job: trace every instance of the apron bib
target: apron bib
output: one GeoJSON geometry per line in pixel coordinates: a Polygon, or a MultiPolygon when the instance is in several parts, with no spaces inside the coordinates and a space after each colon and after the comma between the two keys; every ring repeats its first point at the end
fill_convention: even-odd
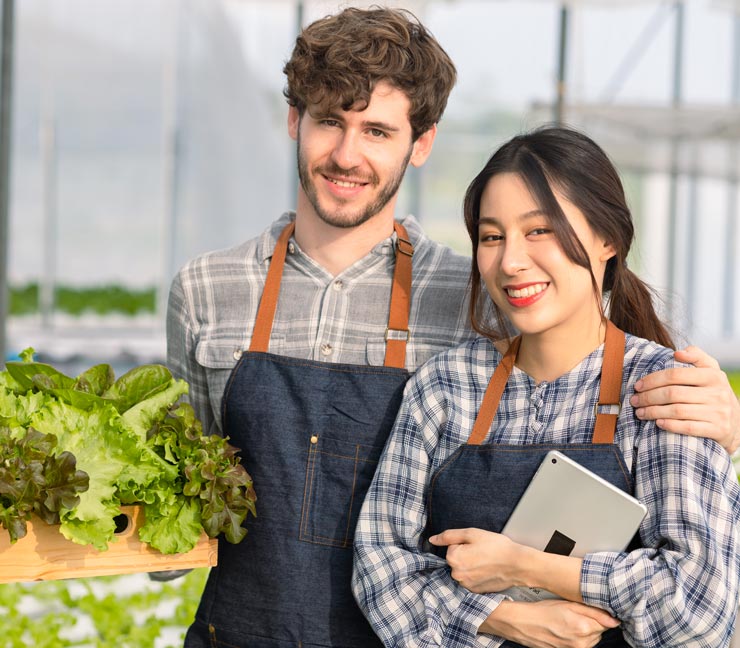
{"type": "Polygon", "coordinates": [[[228,380],[222,404],[223,431],[232,444],[242,449],[242,462],[251,474],[258,497],[257,516],[246,519],[247,537],[238,545],[219,541],[218,567],[212,568],[195,620],[186,637],[185,646],[221,646],[259,648],[325,646],[355,648],[382,646],[357,606],[351,593],[352,543],[359,511],[398,410],[409,374],[404,368],[410,299],[412,246],[402,225],[394,224],[398,237],[384,367],[335,364],[279,356],[267,352],[288,242],[295,226],[291,222],[280,235],[269,268],[249,351],[243,354],[228,380]]]}
{"type": "MultiPolygon", "coordinates": [[[[633,480],[619,448],[613,443],[618,413],[612,413],[613,406],[619,407],[625,342],[624,334],[608,321],[601,376],[599,400],[596,409],[596,421],[591,444],[482,444],[489,432],[502,394],[514,364],[521,339],[515,339],[491,378],[468,442],[451,455],[432,477],[427,496],[427,537],[448,529],[474,527],[500,533],[502,529],[548,451],[557,449],[626,492],[633,493],[633,480]]],[[[604,632],[598,646],[602,648],[627,647],[620,628],[604,632]]],[[[502,645],[507,648],[520,647],[516,643],[507,641],[502,645]]]]}

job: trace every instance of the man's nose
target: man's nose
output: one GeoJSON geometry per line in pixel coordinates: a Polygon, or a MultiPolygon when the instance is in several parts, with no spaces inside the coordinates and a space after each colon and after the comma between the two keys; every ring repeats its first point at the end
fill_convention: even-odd
{"type": "Polygon", "coordinates": [[[358,135],[350,131],[345,131],[338,140],[332,154],[332,159],[340,168],[348,170],[356,167],[360,165],[362,161],[362,154],[361,145],[358,135]]]}

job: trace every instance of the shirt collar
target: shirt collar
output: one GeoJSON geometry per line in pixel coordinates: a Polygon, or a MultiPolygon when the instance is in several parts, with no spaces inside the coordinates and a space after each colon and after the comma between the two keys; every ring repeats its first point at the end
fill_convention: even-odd
{"type": "MultiPolygon", "coordinates": [[[[288,223],[295,219],[295,211],[286,211],[260,236],[258,247],[258,259],[262,263],[271,258],[278,238],[280,234],[288,223]]],[[[427,239],[417,219],[412,215],[407,215],[399,220],[405,227],[416,252],[427,243],[427,239]]],[[[395,253],[395,244],[397,237],[395,231],[391,236],[374,247],[371,253],[378,255],[390,255],[395,253]],[[390,240],[393,245],[387,245],[390,240]]]]}
{"type": "Polygon", "coordinates": [[[259,262],[263,263],[272,257],[278,238],[280,234],[288,223],[295,219],[295,212],[289,211],[284,213],[265,230],[260,237],[257,250],[258,254],[259,262]]]}

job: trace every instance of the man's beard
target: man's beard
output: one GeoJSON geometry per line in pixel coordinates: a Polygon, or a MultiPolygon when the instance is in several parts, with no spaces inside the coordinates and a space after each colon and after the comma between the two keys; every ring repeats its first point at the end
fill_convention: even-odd
{"type": "MultiPolygon", "coordinates": [[[[303,158],[300,142],[300,131],[297,146],[298,173],[300,182],[305,194],[319,218],[326,223],[335,227],[348,228],[359,226],[367,221],[380,212],[397,193],[401,184],[413,150],[413,144],[409,149],[401,165],[395,171],[385,185],[381,187],[377,197],[365,207],[356,212],[344,211],[338,206],[331,211],[325,210],[320,206],[315,185],[310,174],[307,161],[303,158]]],[[[339,179],[349,177],[357,179],[357,175],[352,176],[345,170],[330,162],[327,166],[315,167],[314,171],[315,175],[324,175],[339,179]]],[[[373,187],[378,187],[380,179],[374,174],[368,178],[361,178],[373,187]]]]}

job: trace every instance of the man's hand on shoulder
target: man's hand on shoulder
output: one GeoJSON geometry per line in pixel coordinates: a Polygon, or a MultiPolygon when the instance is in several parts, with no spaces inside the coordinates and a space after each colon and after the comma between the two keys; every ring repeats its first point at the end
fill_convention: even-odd
{"type": "Polygon", "coordinates": [[[731,387],[728,379],[716,360],[697,347],[691,345],[685,349],[676,351],[674,356],[677,361],[693,364],[694,368],[673,368],[649,374],[635,384],[635,394],[629,399],[639,419],[654,420],[661,429],[670,432],[710,438],[718,442],[730,453],[734,453],[740,446],[740,404],[731,387]]]}

